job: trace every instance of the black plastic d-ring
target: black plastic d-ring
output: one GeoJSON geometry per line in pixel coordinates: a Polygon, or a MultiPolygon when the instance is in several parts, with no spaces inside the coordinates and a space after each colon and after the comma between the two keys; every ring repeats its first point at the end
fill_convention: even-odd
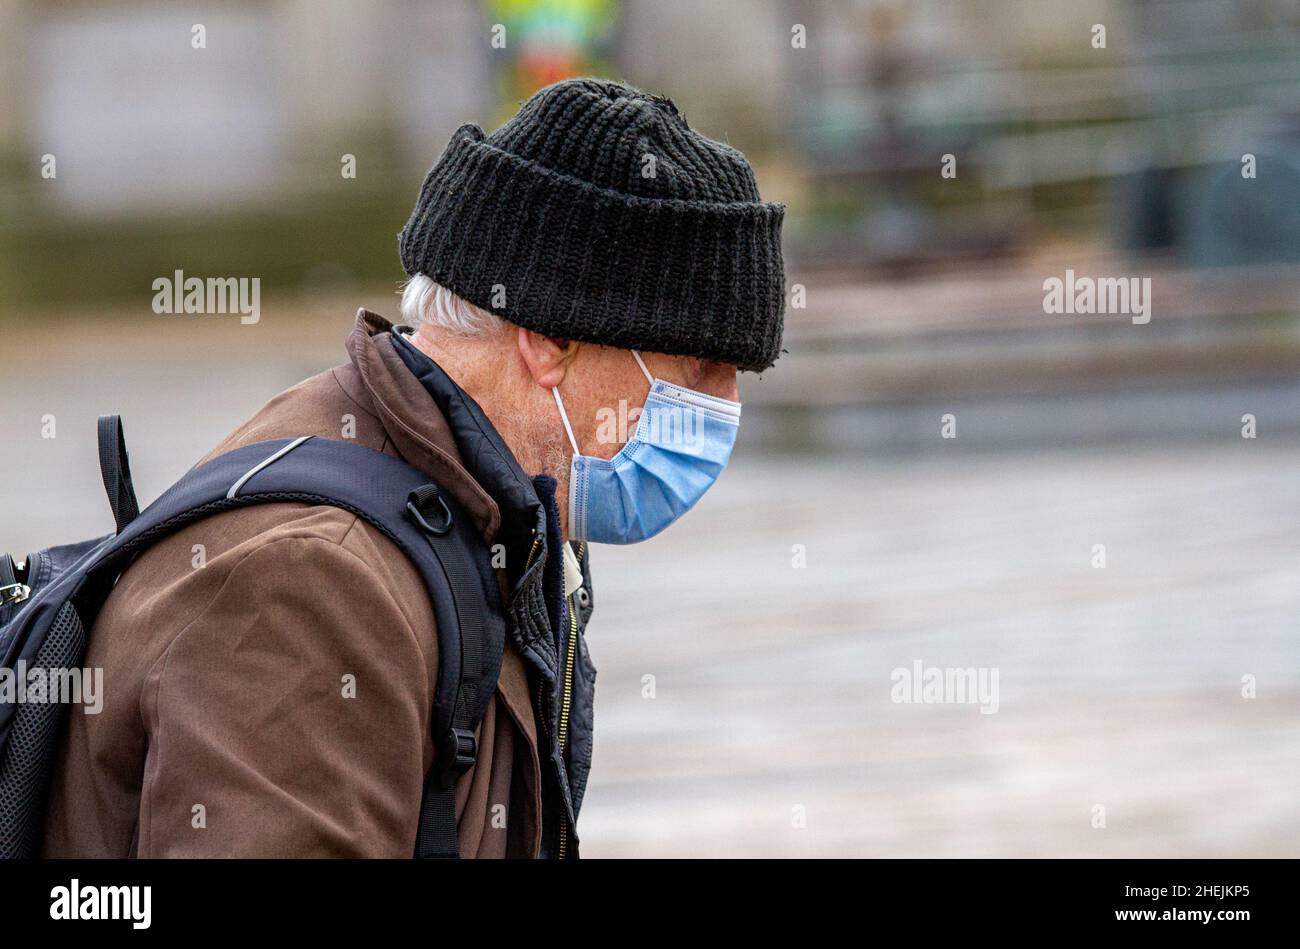
{"type": "Polygon", "coordinates": [[[438,536],[446,535],[451,529],[453,524],[453,514],[436,486],[426,486],[410,492],[406,506],[407,511],[418,526],[427,533],[438,536]],[[441,508],[442,524],[435,526],[424,517],[423,508],[435,499],[441,508]]]}

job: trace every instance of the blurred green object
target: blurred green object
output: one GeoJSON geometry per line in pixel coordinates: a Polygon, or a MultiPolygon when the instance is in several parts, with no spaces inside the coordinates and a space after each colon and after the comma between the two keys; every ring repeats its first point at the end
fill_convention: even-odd
{"type": "Polygon", "coordinates": [[[520,102],[542,87],[563,79],[583,75],[610,75],[611,69],[603,54],[619,20],[619,0],[484,0],[487,15],[495,26],[504,26],[504,45],[498,49],[494,39],[494,50],[500,57],[496,66],[500,121],[505,121],[515,112],[520,102]]]}

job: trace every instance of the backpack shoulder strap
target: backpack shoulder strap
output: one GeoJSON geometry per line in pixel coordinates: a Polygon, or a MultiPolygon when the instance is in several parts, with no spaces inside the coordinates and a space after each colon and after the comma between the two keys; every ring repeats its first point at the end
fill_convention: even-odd
{"type": "Polygon", "coordinates": [[[469,518],[453,497],[421,472],[397,458],[350,442],[307,436],[242,446],[196,467],[124,527],[86,572],[92,575],[117,575],[135,554],[189,523],[222,511],[255,504],[283,502],[326,504],[352,512],[393,540],[418,570],[428,591],[438,626],[439,670],[432,712],[435,763],[426,777],[415,857],[457,857],[454,784],[476,762],[476,731],[497,684],[505,636],[499,589],[486,547],[469,518]]]}
{"type": "Polygon", "coordinates": [[[98,451],[102,479],[113,512],[116,528],[119,533],[139,515],[139,506],[134,490],[121,420],[119,415],[103,415],[98,418],[97,427],[98,451]]]}

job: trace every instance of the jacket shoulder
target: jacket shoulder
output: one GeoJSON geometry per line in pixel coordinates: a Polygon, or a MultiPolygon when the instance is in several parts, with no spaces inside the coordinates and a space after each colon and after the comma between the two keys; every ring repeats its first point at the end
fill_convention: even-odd
{"type": "Polygon", "coordinates": [[[436,662],[436,632],[432,607],[417,569],[393,542],[355,514],[327,505],[275,503],[222,512],[203,519],[150,547],[126,570],[99,614],[91,638],[91,649],[97,653],[126,647],[138,657],[129,664],[141,675],[189,625],[212,609],[273,609],[283,615],[282,604],[312,593],[359,617],[377,609],[377,590],[400,610],[408,626],[418,635],[425,656],[436,662]],[[240,567],[251,560],[264,568],[254,573],[240,567]],[[290,550],[294,556],[274,556],[290,550]]]}

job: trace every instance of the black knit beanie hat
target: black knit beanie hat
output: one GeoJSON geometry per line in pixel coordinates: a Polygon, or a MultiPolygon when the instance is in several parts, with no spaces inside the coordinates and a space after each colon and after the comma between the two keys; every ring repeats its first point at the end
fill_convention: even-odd
{"type": "Polygon", "coordinates": [[[671,101],[616,82],[587,78],[562,81],[540,90],[491,136],[473,124],[462,125],[425,179],[415,209],[400,236],[400,258],[407,274],[424,274],[466,300],[513,323],[550,336],[715,360],[758,372],[772,365],[780,352],[784,309],[784,280],[780,234],[784,206],[761,202],[752,169],[739,151],[693,131],[671,101]]]}

